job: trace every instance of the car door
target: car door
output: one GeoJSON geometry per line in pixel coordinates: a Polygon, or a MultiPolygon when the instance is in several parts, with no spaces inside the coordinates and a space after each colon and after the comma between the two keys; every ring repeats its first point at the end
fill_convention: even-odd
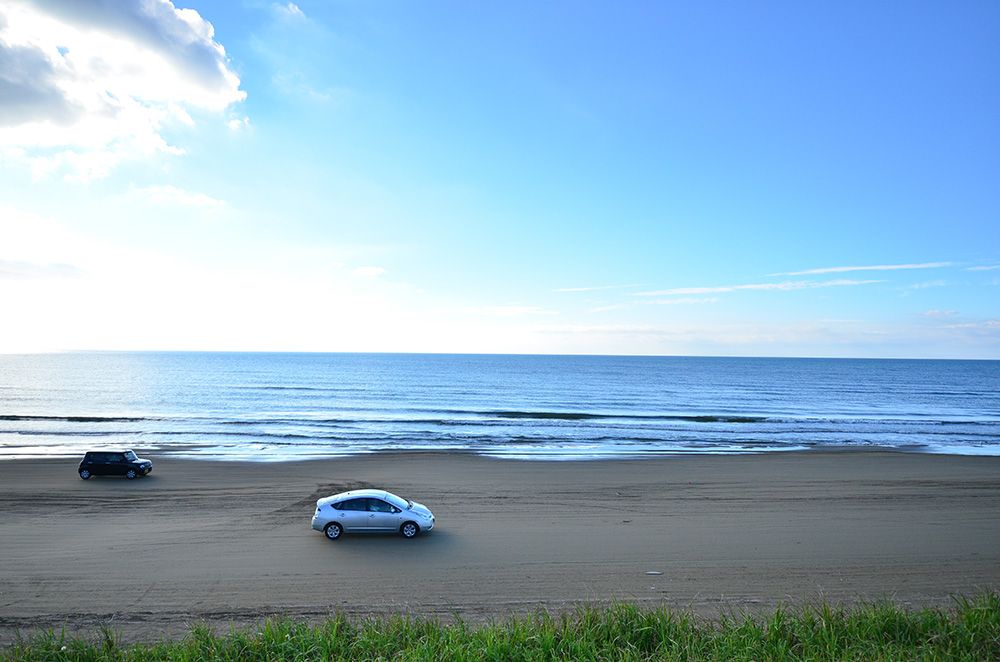
{"type": "Polygon", "coordinates": [[[347,531],[364,531],[368,526],[368,512],[367,499],[363,498],[356,498],[340,502],[335,509],[336,515],[336,519],[343,527],[347,531]]]}
{"type": "Polygon", "coordinates": [[[123,453],[111,453],[109,456],[109,474],[117,476],[124,476],[128,468],[128,466],[123,453]]]}
{"type": "Polygon", "coordinates": [[[375,498],[368,498],[369,515],[369,519],[371,530],[387,532],[397,530],[401,524],[401,511],[396,507],[381,499],[375,498]]]}
{"type": "Polygon", "coordinates": [[[99,453],[95,455],[92,473],[96,475],[113,475],[112,464],[112,454],[106,453],[99,453]]]}

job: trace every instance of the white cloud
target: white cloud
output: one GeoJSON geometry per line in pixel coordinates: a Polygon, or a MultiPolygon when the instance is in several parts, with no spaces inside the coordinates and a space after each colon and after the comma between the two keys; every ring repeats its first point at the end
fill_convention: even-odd
{"type": "Polygon", "coordinates": [[[353,96],[352,92],[346,88],[330,87],[316,88],[310,81],[310,77],[301,71],[291,69],[275,73],[272,77],[272,84],[283,94],[294,96],[312,103],[323,104],[331,103],[336,104],[342,103],[353,96]]]}
{"type": "Polygon", "coordinates": [[[70,278],[78,275],[83,272],[74,265],[62,263],[38,263],[15,260],[8,260],[0,259],[0,279],[35,279],[70,278]]]}
{"type": "Polygon", "coordinates": [[[992,334],[996,332],[1000,332],[1000,319],[988,319],[979,321],[959,323],[948,325],[948,328],[957,329],[965,329],[992,334]]]}
{"type": "Polygon", "coordinates": [[[205,209],[220,209],[226,207],[226,202],[203,193],[191,192],[171,185],[159,185],[157,186],[139,187],[132,189],[133,194],[141,198],[158,205],[172,205],[194,207],[205,209]]]}
{"type": "Polygon", "coordinates": [[[919,290],[938,287],[943,287],[947,285],[947,282],[943,280],[933,280],[931,281],[926,281],[912,284],[906,287],[907,290],[919,290]]]}
{"type": "Polygon", "coordinates": [[[804,270],[800,271],[770,274],[774,276],[789,276],[812,275],[861,271],[885,271],[940,268],[952,266],[952,262],[931,262],[927,263],[900,264],[890,265],[848,266],[829,267],[804,270]]]}
{"type": "Polygon", "coordinates": [[[384,274],[386,270],[384,268],[376,266],[364,266],[356,268],[352,271],[353,275],[366,278],[375,278],[384,274]]]}
{"type": "Polygon", "coordinates": [[[559,293],[570,293],[585,292],[602,291],[618,289],[623,289],[633,287],[638,287],[638,285],[632,284],[628,285],[617,285],[593,286],[559,288],[552,291],[559,293]]]}
{"type": "Polygon", "coordinates": [[[502,317],[517,317],[531,315],[550,315],[555,313],[537,306],[513,305],[496,305],[494,306],[483,306],[464,308],[461,312],[487,316],[502,317]]]}
{"type": "Polygon", "coordinates": [[[681,298],[653,300],[649,301],[645,301],[642,303],[661,305],[686,305],[707,304],[716,303],[719,299],[716,297],[706,297],[702,298],[692,297],[681,297],[681,298]]]}
{"type": "Polygon", "coordinates": [[[551,340],[564,353],[586,353],[672,355],[791,356],[969,358],[996,358],[1000,339],[1000,319],[987,319],[968,323],[939,325],[840,320],[808,320],[777,322],[715,322],[708,324],[681,322],[669,324],[572,324],[536,326],[534,332],[551,340]]]}
{"type": "Polygon", "coordinates": [[[952,310],[942,310],[934,309],[932,310],[927,310],[920,314],[923,317],[934,319],[945,319],[953,317],[956,315],[956,311],[952,310]]]}
{"type": "Polygon", "coordinates": [[[250,126],[250,118],[245,116],[241,118],[235,118],[230,120],[226,122],[227,127],[232,131],[236,131],[248,129],[250,126]]]}
{"type": "Polygon", "coordinates": [[[666,296],[707,294],[749,290],[772,291],[789,291],[820,288],[864,285],[882,282],[878,280],[861,280],[838,279],[825,281],[789,281],[774,283],[747,284],[723,286],[679,288],[636,293],[635,296],[666,296]]]}
{"type": "Polygon", "coordinates": [[[677,297],[679,298],[649,300],[645,300],[637,302],[631,302],[627,304],[612,304],[595,307],[589,310],[590,313],[601,313],[631,307],[638,304],[649,305],[688,305],[711,304],[716,303],[720,300],[716,297],[677,297]]]}
{"type": "Polygon", "coordinates": [[[92,243],[85,237],[42,215],[23,211],[15,207],[0,203],[0,254],[0,260],[6,260],[8,264],[14,263],[42,265],[63,264],[81,266],[81,257],[95,252],[92,243]]]}
{"type": "Polygon", "coordinates": [[[280,4],[276,3],[274,6],[275,10],[280,14],[287,17],[301,18],[305,18],[305,15],[299,6],[292,2],[288,2],[284,4],[280,4]]]}
{"type": "Polygon", "coordinates": [[[426,316],[427,306],[414,292],[379,279],[358,280],[336,262],[336,251],[317,243],[302,245],[273,241],[240,243],[241,262],[219,265],[214,249],[209,256],[199,252],[183,253],[90,232],[68,212],[63,220],[25,211],[0,202],[0,267],[7,277],[0,276],[0,293],[5,323],[0,325],[0,352],[76,349],[208,349],[231,350],[270,348],[281,350],[403,351],[415,336],[436,351],[445,351],[459,331],[426,316]],[[291,317],[305,323],[289,325],[291,317]]]}
{"type": "Polygon", "coordinates": [[[965,270],[969,271],[991,271],[1000,269],[1000,265],[988,265],[984,266],[976,266],[970,267],[965,270]]]}
{"type": "Polygon", "coordinates": [[[0,146],[12,147],[32,169],[36,177],[61,171],[70,179],[88,180],[107,176],[113,167],[124,160],[162,153],[181,154],[183,150],[168,143],[161,133],[169,124],[193,125],[189,110],[219,112],[246,97],[239,89],[239,79],[229,66],[223,46],[214,40],[214,28],[193,9],[178,9],[168,0],[75,0],[71,2],[13,0],[0,6],[0,146]]]}

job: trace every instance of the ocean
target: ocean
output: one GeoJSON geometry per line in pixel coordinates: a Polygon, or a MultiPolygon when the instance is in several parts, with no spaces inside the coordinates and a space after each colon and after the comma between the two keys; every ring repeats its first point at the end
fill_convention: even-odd
{"type": "Polygon", "coordinates": [[[765,358],[265,353],[97,352],[0,356],[0,459],[78,456],[90,448],[121,447],[187,458],[277,461],[408,450],[464,451],[512,459],[632,458],[669,455],[758,453],[847,447],[890,449],[926,453],[1000,455],[1000,361],[765,358]]]}

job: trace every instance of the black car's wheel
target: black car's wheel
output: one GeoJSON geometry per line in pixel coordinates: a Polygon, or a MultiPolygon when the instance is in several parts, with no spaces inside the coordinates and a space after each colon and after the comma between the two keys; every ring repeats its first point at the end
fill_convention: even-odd
{"type": "Polygon", "coordinates": [[[137,474],[136,470],[132,469],[130,469],[126,472],[125,477],[130,480],[131,480],[136,478],[138,474],[137,474]]]}
{"type": "Polygon", "coordinates": [[[327,538],[332,541],[336,541],[341,537],[343,530],[341,525],[335,522],[332,522],[324,528],[324,533],[327,538]]]}
{"type": "Polygon", "coordinates": [[[408,521],[403,524],[400,528],[400,532],[403,537],[408,539],[413,538],[418,535],[420,530],[418,525],[412,521],[408,521]]]}
{"type": "Polygon", "coordinates": [[[88,480],[91,476],[92,475],[90,471],[86,469],[84,469],[79,471],[80,478],[84,480],[88,480]]]}

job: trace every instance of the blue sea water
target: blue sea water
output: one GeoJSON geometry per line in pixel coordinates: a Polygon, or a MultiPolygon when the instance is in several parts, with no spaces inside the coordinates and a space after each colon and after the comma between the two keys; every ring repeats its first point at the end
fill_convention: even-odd
{"type": "Polygon", "coordinates": [[[885,448],[930,453],[1000,455],[1000,361],[568,356],[221,353],[68,353],[35,355],[0,355],[0,459],[79,455],[90,447],[123,446],[170,455],[200,458],[275,461],[414,449],[465,450],[492,456],[528,459],[565,459],[686,454],[751,453],[843,447],[885,448]]]}

